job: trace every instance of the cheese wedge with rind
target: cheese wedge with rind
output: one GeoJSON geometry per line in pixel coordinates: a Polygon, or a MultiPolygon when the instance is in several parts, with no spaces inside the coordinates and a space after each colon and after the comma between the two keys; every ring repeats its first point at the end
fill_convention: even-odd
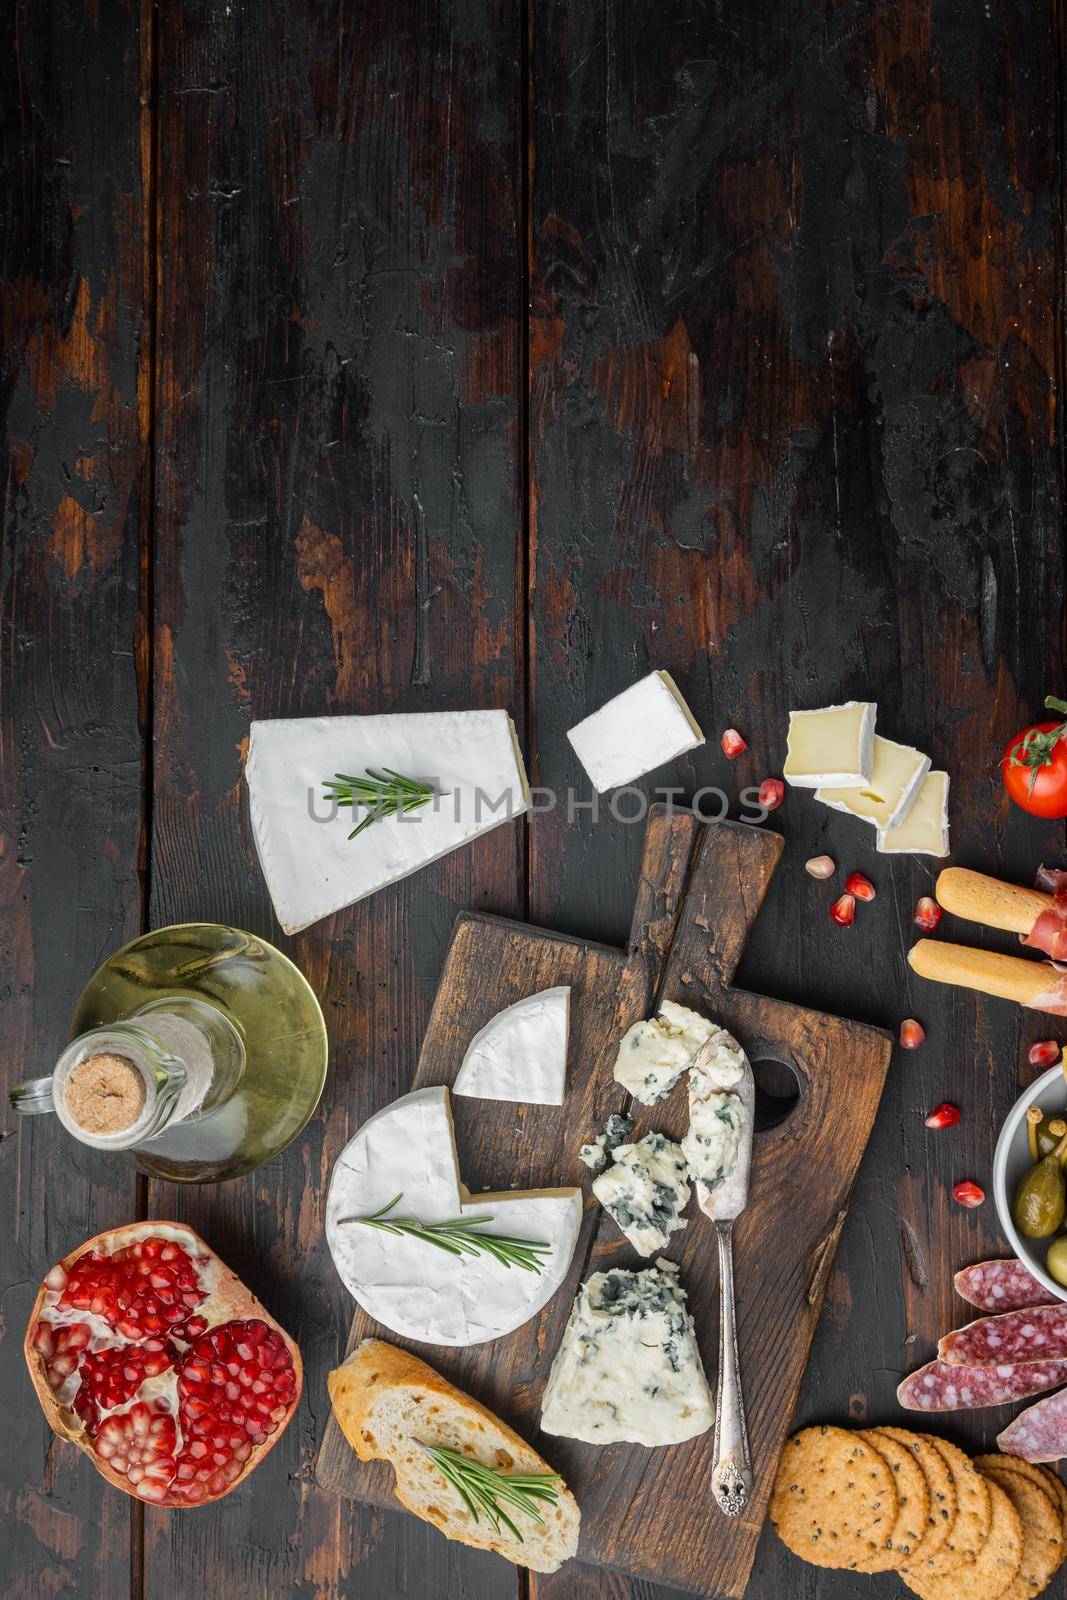
{"type": "Polygon", "coordinates": [[[883,853],[920,853],[942,858],[950,854],[948,809],[949,775],[942,771],[930,771],[925,776],[907,816],[891,829],[878,829],[877,850],[883,853]]]}
{"type": "Polygon", "coordinates": [[[287,933],[294,933],[404,877],[529,809],[528,784],[514,728],[505,710],[257,720],[252,722],[245,771],[254,843],[279,922],[287,933]],[[331,808],[322,785],[339,771],[361,776],[367,768],[380,772],[385,767],[432,786],[436,795],[428,805],[403,817],[381,817],[355,839],[347,837],[365,813],[331,808]]]}
{"type": "Polygon", "coordinates": [[[877,705],[871,702],[849,702],[818,709],[790,712],[786,757],[782,775],[792,786],[814,788],[825,785],[847,786],[865,783],[872,771],[877,705]]]}
{"type": "Polygon", "coordinates": [[[497,1013],[471,1040],[452,1088],[455,1095],[521,1103],[562,1105],[564,1099],[569,1022],[570,986],[557,986],[530,995],[497,1013]]]}
{"type": "Polygon", "coordinates": [[[403,1096],[366,1121],[341,1152],[332,1173],[326,1204],[326,1236],[336,1268],[348,1291],[370,1315],[402,1337],[439,1345],[468,1346],[499,1338],[525,1323],[546,1304],[566,1276],[575,1248],[582,1215],[582,1192],[576,1188],[480,1193],[473,1197],[460,1179],[447,1088],[431,1087],[403,1096]],[[476,1231],[534,1239],[552,1246],[538,1274],[503,1265],[488,1255],[456,1257],[419,1238],[388,1233],[357,1221],[383,1209],[398,1194],[402,1195],[390,1214],[428,1222],[491,1214],[492,1220],[476,1231]]]}
{"type": "Polygon", "coordinates": [[[831,808],[848,813],[878,828],[889,830],[904,820],[910,811],[923,780],[930,769],[930,758],[913,748],[876,735],[874,741],[874,761],[869,779],[859,786],[823,787],[816,789],[815,798],[831,808]]]}
{"type": "Polygon", "coordinates": [[[567,731],[567,737],[597,792],[601,792],[630,783],[703,743],[705,737],[670,674],[658,669],[636,683],[567,731]]]}

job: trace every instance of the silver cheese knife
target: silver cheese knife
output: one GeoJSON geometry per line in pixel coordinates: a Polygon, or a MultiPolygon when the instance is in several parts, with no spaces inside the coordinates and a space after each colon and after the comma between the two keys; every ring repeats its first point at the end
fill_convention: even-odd
{"type": "Polygon", "coordinates": [[[742,1514],[754,1484],[744,1408],[736,1324],[732,1237],[733,1223],[747,1204],[756,1088],[747,1056],[730,1034],[720,1028],[696,1055],[690,1070],[690,1139],[700,1124],[701,1108],[712,1094],[736,1094],[744,1112],[735,1161],[725,1180],[714,1188],[697,1181],[698,1206],[715,1225],[720,1275],[719,1349],[716,1418],[714,1435],[712,1489],[722,1513],[732,1517],[742,1514]],[[740,1073],[731,1084],[725,1081],[740,1066],[740,1073]]]}

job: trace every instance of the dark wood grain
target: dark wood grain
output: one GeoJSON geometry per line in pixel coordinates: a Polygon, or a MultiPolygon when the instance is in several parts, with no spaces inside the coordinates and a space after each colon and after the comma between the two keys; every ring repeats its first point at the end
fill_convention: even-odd
{"type": "Polygon", "coordinates": [[[137,383],[147,352],[140,39],[137,9],[104,0],[98,5],[6,6],[0,45],[3,225],[0,237],[0,423],[3,435],[3,549],[0,566],[0,976],[4,1029],[0,1170],[5,1226],[0,1362],[5,1418],[0,1485],[0,1589],[10,1597],[123,1595],[130,1585],[131,1542],[140,1521],[132,1502],[108,1489],[81,1454],[55,1440],[35,1400],[22,1357],[22,1337],[38,1283],[53,1262],[88,1235],[131,1216],[135,1195],[133,1170],[70,1141],[52,1117],[22,1123],[7,1106],[7,1087],[48,1070],[66,1041],[68,1021],[82,985],[107,952],[133,936],[141,927],[142,740],[139,724],[139,581],[145,424],[137,383]]]}
{"type": "MultiPolygon", "coordinates": [[[[414,1086],[450,1085],[472,1035],[502,1006],[560,982],[572,986],[568,1086],[564,1108],[456,1100],[453,1105],[460,1169],[472,1190],[497,1187],[503,1171],[524,1188],[584,1179],[577,1147],[601,1125],[608,1111],[630,1106],[611,1076],[619,1039],[657,996],[688,1004],[731,1027],[754,1061],[776,1060],[798,1075],[801,1095],[789,1119],[756,1137],[750,1202],[737,1226],[738,1322],[756,1486],[746,1513],[734,1521],[717,1514],[712,1497],[713,1433],[663,1452],[623,1445],[601,1449],[545,1435],[539,1445],[575,1493],[583,1512],[580,1554],[585,1560],[700,1591],[712,1572],[718,1594],[742,1596],[858,1167],[882,1092],[892,1040],[870,1027],[731,988],[731,981],[783,849],[778,835],[733,823],[703,825],[692,815],[655,808],[650,815],[641,873],[641,889],[627,953],[475,914],[458,922],[421,1054],[414,1086]]],[[[433,1354],[436,1367],[530,1438],[537,1434],[546,1365],[560,1344],[576,1288],[591,1266],[632,1265],[634,1257],[616,1227],[587,1192],[583,1227],[568,1278],[545,1310],[503,1341],[433,1354]]],[[[715,1230],[698,1214],[665,1253],[680,1261],[706,1365],[714,1373],[718,1296],[715,1230]]],[[[331,1419],[317,1469],[324,1486],[379,1504],[393,1505],[391,1469],[380,1463],[360,1463],[331,1419]]],[[[641,1113],[637,1134],[659,1127],[678,1140],[688,1127],[685,1095],[674,1094],[665,1105],[641,1113]]],[[[383,1330],[357,1308],[349,1344],[383,1330]]]]}

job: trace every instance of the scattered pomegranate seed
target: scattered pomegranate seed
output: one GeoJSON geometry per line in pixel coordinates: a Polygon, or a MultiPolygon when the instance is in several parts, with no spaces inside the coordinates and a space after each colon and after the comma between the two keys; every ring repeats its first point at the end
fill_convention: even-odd
{"type": "Polygon", "coordinates": [[[926,933],[936,929],[942,918],[942,909],[932,897],[925,896],[918,899],[913,918],[914,924],[926,933]]]}
{"type": "Polygon", "coordinates": [[[770,811],[778,808],[783,802],[785,795],[785,786],[783,780],[776,778],[765,778],[759,787],[758,796],[759,804],[763,809],[770,811]]]}
{"type": "Polygon", "coordinates": [[[904,1049],[914,1050],[919,1048],[926,1038],[926,1033],[921,1024],[914,1019],[908,1018],[901,1022],[899,1037],[900,1044],[904,1049]]]}
{"type": "Polygon", "coordinates": [[[1029,1064],[1033,1066],[1047,1066],[1059,1059],[1061,1047],[1058,1042],[1049,1040],[1037,1042],[1030,1047],[1028,1054],[1029,1064]]]}
{"type": "Polygon", "coordinates": [[[845,884],[845,892],[866,903],[872,901],[876,898],[876,891],[872,882],[863,874],[859,872],[853,872],[847,878],[845,884]]]}
{"type": "Polygon", "coordinates": [[[847,893],[840,896],[829,908],[829,915],[834,922],[841,926],[850,926],[854,922],[855,914],[855,897],[851,894],[847,893]]]}
{"type": "Polygon", "coordinates": [[[960,1111],[953,1103],[942,1102],[925,1119],[925,1126],[932,1129],[938,1130],[955,1126],[960,1122],[960,1111]]]}
{"type": "Polygon", "coordinates": [[[731,727],[726,729],[721,736],[721,747],[728,759],[734,760],[747,749],[747,742],[737,730],[731,727]]]}
{"type": "Polygon", "coordinates": [[[985,1193],[983,1189],[971,1180],[964,1180],[956,1185],[952,1191],[953,1198],[961,1205],[967,1208],[975,1208],[981,1206],[985,1199],[985,1193]]]}
{"type": "Polygon", "coordinates": [[[829,878],[835,870],[836,863],[828,854],[808,859],[805,864],[805,870],[813,877],[820,880],[829,878]]]}

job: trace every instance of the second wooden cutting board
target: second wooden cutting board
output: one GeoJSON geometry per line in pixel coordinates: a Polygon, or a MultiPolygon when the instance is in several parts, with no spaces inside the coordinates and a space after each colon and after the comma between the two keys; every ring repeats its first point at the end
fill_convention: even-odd
{"type": "MultiPolygon", "coordinates": [[[[452,1083],[471,1037],[502,1007],[548,986],[572,986],[567,1096],[562,1107],[455,1099],[453,1105],[461,1170],[471,1189],[581,1184],[587,1193],[582,1232],[566,1284],[540,1314],[507,1338],[465,1350],[407,1345],[527,1436],[564,1475],[583,1509],[580,1559],[663,1583],[734,1598],[743,1595],[856,1173],[882,1092],[893,1040],[879,1029],[731,988],[731,981],[781,853],[781,837],[743,824],[703,823],[691,813],[657,808],[650,812],[629,948],[623,951],[492,917],[466,913],[457,920],[412,1088],[452,1083]],[[739,1336],[756,1486],[743,1517],[730,1521],[720,1514],[711,1493],[712,1431],[683,1445],[650,1450],[625,1443],[601,1448],[539,1433],[541,1393],[580,1282],[594,1269],[637,1262],[634,1253],[589,1193],[589,1176],[578,1150],[629,1099],[611,1077],[618,1043],[626,1029],[666,999],[677,1000],[716,1019],[737,1036],[753,1062],[778,1061],[795,1071],[801,1093],[786,1121],[756,1136],[750,1202],[735,1230],[739,1336]]],[[[665,1253],[679,1261],[709,1382],[715,1383],[718,1289],[714,1228],[696,1211],[665,1253]]],[[[331,1417],[320,1450],[316,1476],[323,1487],[382,1507],[396,1507],[389,1467],[358,1461],[331,1417]]],[[[637,1136],[654,1126],[679,1139],[686,1130],[687,1101],[681,1085],[663,1105],[638,1112],[637,1136]]],[[[369,1335],[395,1338],[357,1307],[347,1348],[369,1335]]]]}

